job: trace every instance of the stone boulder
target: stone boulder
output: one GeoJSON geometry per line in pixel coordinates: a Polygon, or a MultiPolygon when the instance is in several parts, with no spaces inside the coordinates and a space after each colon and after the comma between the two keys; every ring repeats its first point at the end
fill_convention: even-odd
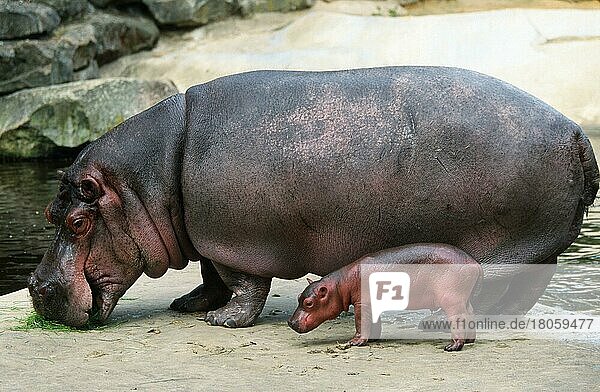
{"type": "Polygon", "coordinates": [[[93,5],[100,8],[104,8],[112,4],[123,4],[130,3],[133,1],[121,0],[89,0],[93,5]]]}
{"type": "Polygon", "coordinates": [[[308,8],[314,5],[315,1],[313,0],[238,0],[239,8],[242,15],[249,15],[253,13],[270,12],[288,12],[308,8]]]}
{"type": "Polygon", "coordinates": [[[42,40],[0,41],[0,95],[13,92],[25,88],[38,87],[98,77],[98,63],[103,64],[124,55],[153,47],[158,39],[159,31],[155,24],[148,18],[96,12],[86,16],[82,21],[61,26],[55,31],[51,38],[42,40]]]}
{"type": "MultiPolygon", "coordinates": [[[[181,27],[199,26],[234,15],[240,14],[246,16],[254,13],[267,12],[287,12],[311,7],[316,2],[313,0],[140,0],[146,5],[156,21],[161,25],[181,27]]],[[[105,6],[109,4],[123,3],[128,0],[91,0],[99,6],[105,6]]]]}
{"type": "Polygon", "coordinates": [[[237,7],[237,0],[142,0],[158,23],[162,25],[170,25],[179,27],[198,26],[222,19],[234,13],[237,7]]]}
{"type": "Polygon", "coordinates": [[[96,52],[96,39],[92,28],[84,26],[76,26],[72,28],[60,28],[52,39],[42,40],[0,41],[0,95],[26,88],[43,86],[97,77],[97,65],[94,59],[96,52]]]}
{"type": "Polygon", "coordinates": [[[125,55],[153,48],[159,38],[160,33],[157,27],[152,20],[139,16],[130,16],[111,13],[97,12],[87,16],[82,23],[93,27],[96,40],[96,48],[97,54],[96,59],[99,64],[104,64],[125,55]]]}
{"type": "Polygon", "coordinates": [[[38,3],[44,4],[54,9],[60,16],[63,20],[72,18],[76,16],[81,15],[84,11],[88,9],[89,3],[85,0],[32,0],[33,2],[38,3]]]}
{"type": "Polygon", "coordinates": [[[51,32],[60,24],[60,17],[54,9],[42,4],[14,1],[0,0],[0,40],[22,38],[51,32]]]}
{"type": "Polygon", "coordinates": [[[167,97],[178,92],[174,85],[170,82],[118,78],[83,81],[47,87],[23,90],[0,98],[0,157],[16,159],[49,157],[62,147],[76,147],[97,138],[126,119],[167,97]]]}

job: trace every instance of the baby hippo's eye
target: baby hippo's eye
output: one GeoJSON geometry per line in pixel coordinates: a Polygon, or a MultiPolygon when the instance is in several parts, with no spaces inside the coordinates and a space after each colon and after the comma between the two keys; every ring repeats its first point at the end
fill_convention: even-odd
{"type": "Polygon", "coordinates": [[[304,300],[303,307],[308,309],[313,307],[314,303],[314,301],[310,298],[308,298],[304,300]]]}

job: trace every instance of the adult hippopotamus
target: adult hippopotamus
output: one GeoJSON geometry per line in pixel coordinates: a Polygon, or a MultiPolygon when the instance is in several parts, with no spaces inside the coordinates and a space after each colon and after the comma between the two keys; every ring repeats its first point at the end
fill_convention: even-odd
{"type": "Polygon", "coordinates": [[[129,119],[85,148],[62,176],[58,195],[46,209],[47,219],[57,226],[54,241],[28,282],[35,309],[44,316],[75,326],[83,326],[94,313],[105,321],[119,299],[141,274],[159,278],[168,268],[181,269],[191,260],[200,260],[203,284],[171,305],[180,311],[208,311],[207,322],[237,328],[252,325],[262,310],[273,277],[292,279],[311,273],[325,275],[369,253],[412,243],[434,242],[453,245],[467,252],[485,267],[485,279],[473,304],[477,312],[524,313],[539,298],[553,273],[533,274],[514,266],[523,263],[552,263],[578,236],[586,207],[592,204],[598,189],[598,168],[589,142],[580,127],[540,100],[500,80],[469,70],[439,67],[388,67],[328,72],[257,71],[224,77],[191,88],[184,94],[177,94],[129,119]]]}

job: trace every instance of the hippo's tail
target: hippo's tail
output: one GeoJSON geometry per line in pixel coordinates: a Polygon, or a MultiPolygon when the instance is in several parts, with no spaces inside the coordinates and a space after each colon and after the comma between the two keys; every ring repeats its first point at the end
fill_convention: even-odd
{"type": "Polygon", "coordinates": [[[579,156],[583,171],[584,177],[584,190],[581,199],[586,208],[594,203],[599,186],[600,176],[598,167],[590,141],[579,126],[575,134],[575,135],[579,156]]]}

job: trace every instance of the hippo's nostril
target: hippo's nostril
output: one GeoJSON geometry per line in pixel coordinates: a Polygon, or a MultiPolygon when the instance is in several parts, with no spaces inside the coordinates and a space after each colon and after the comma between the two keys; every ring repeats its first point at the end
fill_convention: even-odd
{"type": "Polygon", "coordinates": [[[39,287],[37,291],[40,296],[45,297],[48,293],[48,287],[46,285],[42,285],[44,286],[39,287]]]}

